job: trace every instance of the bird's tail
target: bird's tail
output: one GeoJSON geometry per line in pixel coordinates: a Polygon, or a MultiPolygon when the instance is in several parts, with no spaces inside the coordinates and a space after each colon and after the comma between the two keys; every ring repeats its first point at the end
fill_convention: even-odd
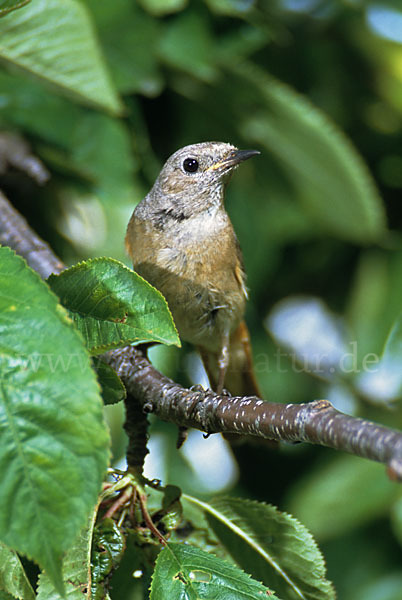
{"type": "MultiPolygon", "coordinates": [[[[263,398],[257,381],[253,364],[251,346],[249,332],[245,322],[242,321],[232,335],[230,339],[229,350],[229,364],[225,375],[224,386],[233,396],[257,396],[263,398]]],[[[218,358],[216,354],[206,352],[205,350],[200,349],[200,353],[209,378],[211,387],[216,390],[218,384],[219,374],[218,358]]]]}

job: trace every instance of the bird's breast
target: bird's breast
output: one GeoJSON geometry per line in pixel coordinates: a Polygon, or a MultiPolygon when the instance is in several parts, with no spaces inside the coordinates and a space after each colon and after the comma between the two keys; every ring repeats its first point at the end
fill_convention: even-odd
{"type": "Polygon", "coordinates": [[[151,227],[149,223],[132,223],[127,238],[135,270],[159,290],[166,298],[181,336],[184,340],[214,350],[219,347],[221,331],[232,331],[237,325],[243,315],[246,296],[243,273],[235,235],[228,217],[224,215],[222,219],[188,219],[178,224],[175,231],[161,230],[151,227]]]}

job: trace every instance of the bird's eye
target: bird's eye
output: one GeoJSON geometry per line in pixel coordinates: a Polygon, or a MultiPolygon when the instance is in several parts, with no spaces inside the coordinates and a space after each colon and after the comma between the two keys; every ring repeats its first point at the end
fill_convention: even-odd
{"type": "Polygon", "coordinates": [[[198,170],[199,166],[199,164],[197,160],[193,158],[186,158],[183,162],[183,167],[186,172],[190,173],[194,173],[198,170]]]}

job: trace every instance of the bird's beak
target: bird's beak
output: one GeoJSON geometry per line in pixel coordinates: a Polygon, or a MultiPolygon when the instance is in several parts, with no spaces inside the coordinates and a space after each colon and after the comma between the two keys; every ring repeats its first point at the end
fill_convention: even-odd
{"type": "Polygon", "coordinates": [[[224,171],[228,170],[242,162],[256,155],[260,155],[260,152],[256,150],[235,150],[229,154],[226,158],[210,166],[206,171],[213,171],[220,170],[224,171]]]}

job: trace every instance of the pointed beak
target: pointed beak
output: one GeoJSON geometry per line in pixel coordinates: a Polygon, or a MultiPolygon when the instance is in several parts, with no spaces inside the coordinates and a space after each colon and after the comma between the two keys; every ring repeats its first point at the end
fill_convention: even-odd
{"type": "Polygon", "coordinates": [[[219,170],[225,171],[230,169],[236,166],[242,162],[249,159],[253,156],[261,154],[256,150],[235,150],[222,160],[214,164],[208,168],[208,171],[212,171],[219,170]]]}

